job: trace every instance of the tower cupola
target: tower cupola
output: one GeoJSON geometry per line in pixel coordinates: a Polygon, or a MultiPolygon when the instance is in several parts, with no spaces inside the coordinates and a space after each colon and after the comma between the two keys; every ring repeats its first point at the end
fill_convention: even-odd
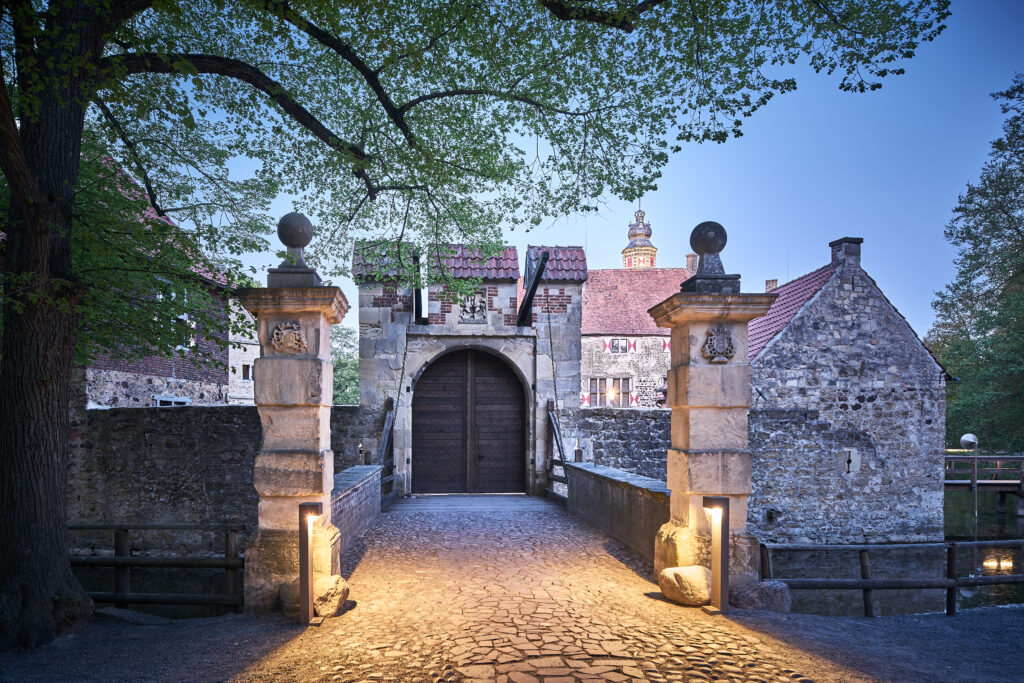
{"type": "Polygon", "coordinates": [[[639,207],[635,214],[635,222],[630,224],[628,235],[630,240],[627,246],[622,252],[624,268],[656,268],[656,254],[657,250],[650,241],[652,233],[650,223],[645,221],[645,212],[639,207]]]}

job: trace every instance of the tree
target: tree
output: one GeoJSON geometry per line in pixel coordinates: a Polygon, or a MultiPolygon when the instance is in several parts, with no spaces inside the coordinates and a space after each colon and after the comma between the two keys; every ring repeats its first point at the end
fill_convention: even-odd
{"type": "Polygon", "coordinates": [[[0,165],[9,188],[0,407],[0,647],[45,642],[83,596],[69,572],[64,524],[69,380],[88,284],[75,273],[73,243],[85,226],[74,215],[86,126],[102,132],[116,159],[130,172],[158,216],[175,215],[198,247],[225,261],[249,245],[258,247],[268,198],[287,192],[323,228],[312,260],[333,274],[356,236],[428,246],[462,242],[493,250],[504,227],[535,225],[547,217],[594,208],[607,193],[631,200],[650,188],[679,141],[724,140],[739,133],[741,119],[796,85],[786,68],[805,56],[816,70],[843,74],[840,87],[855,91],[872,89],[942,30],[949,0],[812,0],[777,4],[750,0],[555,0],[376,2],[329,0],[9,0],[0,6],[0,165]],[[242,179],[227,170],[230,159],[246,159],[252,172],[242,179]]]}
{"type": "Polygon", "coordinates": [[[925,341],[950,373],[961,380],[947,387],[947,443],[956,448],[961,434],[973,431],[986,449],[1024,450],[1024,74],[1017,74],[1008,90],[992,94],[1006,117],[1000,138],[996,139],[976,184],[970,184],[961,196],[944,234],[958,249],[956,278],[937,297],[933,304],[937,318],[925,341]]]}
{"type": "Polygon", "coordinates": [[[332,328],[331,335],[331,359],[333,366],[333,404],[338,405],[358,405],[360,400],[359,381],[358,334],[356,329],[341,325],[337,325],[332,328]]]}

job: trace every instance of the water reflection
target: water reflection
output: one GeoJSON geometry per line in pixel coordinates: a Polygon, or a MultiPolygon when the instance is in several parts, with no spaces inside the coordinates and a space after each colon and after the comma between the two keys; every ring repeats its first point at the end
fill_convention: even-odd
{"type": "MultiPolygon", "coordinates": [[[[974,493],[969,491],[952,491],[945,494],[945,540],[959,541],[1024,538],[1024,517],[1015,517],[1015,499],[1009,495],[1005,513],[996,513],[997,493],[990,492],[978,494],[979,512],[975,529],[974,493]]],[[[777,551],[773,553],[774,574],[786,578],[860,578],[860,568],[857,550],[836,550],[809,552],[777,551]]],[[[925,548],[914,550],[888,550],[880,548],[870,551],[872,578],[944,578],[946,569],[946,551],[942,548],[925,548]]],[[[979,576],[1024,573],[1024,546],[1010,547],[959,548],[957,559],[957,576],[979,576]]],[[[794,590],[793,594],[793,611],[830,615],[863,616],[863,598],[860,590],[794,590]]],[[[874,590],[872,594],[876,614],[885,615],[943,611],[945,607],[945,590],[874,590]]],[[[958,591],[958,609],[975,607],[1024,602],[1024,583],[963,588],[958,591]]]]}

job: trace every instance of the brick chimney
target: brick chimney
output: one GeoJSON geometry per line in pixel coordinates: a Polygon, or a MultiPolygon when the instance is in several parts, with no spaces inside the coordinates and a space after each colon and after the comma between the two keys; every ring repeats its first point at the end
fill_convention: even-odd
{"type": "Polygon", "coordinates": [[[860,268],[861,244],[864,242],[863,238],[855,237],[845,237],[833,241],[829,243],[831,250],[831,262],[834,267],[843,261],[847,266],[860,268]]]}
{"type": "Polygon", "coordinates": [[[769,293],[778,288],[778,279],[766,279],[765,284],[765,293],[769,293]]]}
{"type": "Polygon", "coordinates": [[[697,272],[699,257],[696,253],[691,253],[686,255],[686,268],[689,273],[691,277],[697,272]]]}

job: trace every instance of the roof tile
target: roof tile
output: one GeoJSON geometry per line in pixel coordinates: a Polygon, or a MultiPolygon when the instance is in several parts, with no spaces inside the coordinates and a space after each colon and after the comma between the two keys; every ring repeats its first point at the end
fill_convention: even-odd
{"type": "Polygon", "coordinates": [[[548,282],[559,281],[573,281],[582,282],[587,280],[588,274],[586,256],[582,247],[574,246],[531,246],[527,249],[527,260],[533,254],[545,251],[549,252],[549,259],[546,265],[543,280],[548,282]]]}
{"type": "Polygon", "coordinates": [[[830,264],[785,284],[773,290],[778,296],[766,315],[752,320],[748,323],[748,358],[753,359],[764,349],[769,342],[781,332],[795,316],[802,306],[814,296],[832,276],[835,271],[834,266],[830,264]]]}
{"type": "Polygon", "coordinates": [[[680,284],[693,274],[685,268],[633,268],[591,270],[583,294],[582,335],[608,334],[637,335],[667,335],[671,332],[665,328],[659,328],[647,312],[649,308],[679,292],[680,284]]]}

